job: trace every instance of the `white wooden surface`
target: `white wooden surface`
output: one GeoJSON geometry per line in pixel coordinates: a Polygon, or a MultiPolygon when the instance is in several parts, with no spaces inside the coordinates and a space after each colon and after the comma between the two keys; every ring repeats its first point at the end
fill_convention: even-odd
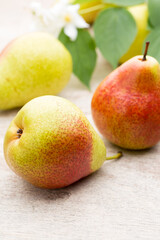
{"type": "MultiPolygon", "coordinates": [[[[144,151],[124,151],[124,157],[117,161],[112,161],[105,163],[101,169],[96,173],[62,190],[43,190],[34,187],[15,175],[8,167],[5,162],[3,155],[3,138],[9,123],[16,114],[17,110],[0,112],[0,239],[3,240],[87,240],[145,240],[155,240],[160,239],[160,144],[150,150],[144,151]]],[[[30,1],[14,0],[0,0],[0,48],[2,49],[8,41],[22,33],[26,32],[30,19],[27,8],[30,1]]],[[[91,83],[92,87],[91,93],[73,76],[69,84],[60,95],[72,101],[80,107],[93,125],[90,109],[90,103],[94,90],[99,83],[111,70],[111,69],[103,59],[99,57],[96,69],[91,83]]],[[[108,150],[108,155],[115,153],[119,148],[112,145],[107,141],[104,141],[108,150]]],[[[46,1],[48,5],[50,1],[46,1]]]]}

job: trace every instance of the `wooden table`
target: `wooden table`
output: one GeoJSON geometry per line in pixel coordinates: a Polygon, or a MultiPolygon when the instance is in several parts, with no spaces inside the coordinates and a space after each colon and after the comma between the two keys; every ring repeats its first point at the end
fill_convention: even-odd
{"type": "MultiPolygon", "coordinates": [[[[64,189],[58,190],[44,190],[36,188],[15,175],[8,167],[5,162],[3,155],[3,141],[5,133],[10,122],[16,114],[18,110],[11,110],[13,111],[0,112],[0,240],[106,240],[155,240],[160,239],[160,144],[150,150],[144,151],[124,151],[124,157],[117,161],[111,161],[104,164],[100,171],[64,189]]],[[[15,1],[4,0],[0,0],[0,47],[1,49],[13,38],[25,32],[31,20],[29,14],[27,7],[30,1],[14,0],[15,1]]],[[[67,98],[76,104],[86,115],[90,122],[94,125],[91,115],[90,106],[92,95],[96,87],[103,78],[111,71],[111,67],[99,56],[98,63],[91,82],[92,89],[91,93],[73,76],[68,86],[61,92],[60,96],[67,98]]],[[[114,154],[119,148],[112,145],[106,140],[104,140],[108,151],[108,155],[114,154]]],[[[52,1],[47,1],[48,4],[52,1]]]]}

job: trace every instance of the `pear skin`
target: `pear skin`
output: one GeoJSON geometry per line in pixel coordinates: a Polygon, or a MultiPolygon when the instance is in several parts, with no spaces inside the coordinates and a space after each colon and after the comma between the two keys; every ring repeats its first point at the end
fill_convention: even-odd
{"type": "Polygon", "coordinates": [[[15,173],[34,185],[39,187],[52,189],[65,187],[73,183],[99,169],[106,159],[106,149],[104,143],[95,131],[81,110],[68,100],[54,96],[43,96],[34,99],[27,103],[18,113],[11,123],[7,131],[4,142],[4,152],[5,158],[9,166],[15,173]]]}
{"type": "Polygon", "coordinates": [[[80,13],[87,23],[92,24],[96,18],[97,15],[103,7],[103,5],[105,6],[103,3],[102,5],[102,1],[100,0],[96,0],[94,1],[85,3],[85,2],[80,5],[79,13],[80,13]],[[100,8],[96,7],[99,6],[100,6],[100,8]]]}
{"type": "Polygon", "coordinates": [[[136,56],[126,62],[107,76],[97,88],[92,99],[92,115],[96,125],[100,132],[105,137],[111,142],[123,148],[136,150],[149,148],[155,145],[160,139],[160,67],[158,62],[153,58],[149,56],[143,61],[143,56],[136,56]]]}
{"type": "Polygon", "coordinates": [[[46,33],[37,32],[35,33],[30,33],[22,36],[12,41],[2,52],[0,56],[0,110],[4,110],[22,106],[30,100],[38,96],[51,94],[56,95],[65,87],[69,80],[72,72],[72,59],[70,54],[66,48],[56,39],[50,34],[46,33]]]}
{"type": "Polygon", "coordinates": [[[142,53],[143,44],[149,32],[148,27],[148,8],[147,3],[143,3],[145,4],[135,5],[137,6],[128,7],[128,11],[131,13],[134,18],[136,22],[137,28],[137,32],[138,30],[136,37],[128,50],[121,58],[119,63],[123,63],[133,57],[137,55],[143,54],[142,53]]]}
{"type": "Polygon", "coordinates": [[[105,3],[104,4],[102,0],[94,0],[90,2],[82,2],[80,5],[79,14],[80,12],[80,14],[84,19],[87,23],[92,24],[95,20],[97,16],[101,10],[109,8],[114,6],[114,4],[105,3]]]}

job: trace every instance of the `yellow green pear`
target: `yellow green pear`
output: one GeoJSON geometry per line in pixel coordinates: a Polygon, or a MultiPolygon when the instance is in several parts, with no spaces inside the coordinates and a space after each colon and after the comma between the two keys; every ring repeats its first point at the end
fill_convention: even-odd
{"type": "Polygon", "coordinates": [[[101,0],[96,0],[94,1],[93,1],[85,3],[85,2],[80,5],[80,9],[79,12],[85,20],[86,22],[91,24],[92,23],[93,23],[96,17],[99,12],[104,6],[104,3],[103,5],[101,0]]]}
{"type": "Polygon", "coordinates": [[[51,34],[39,32],[34,33],[30,33],[22,36],[12,41],[2,52],[0,56],[0,110],[4,110],[22,106],[27,102],[32,99],[39,96],[44,95],[51,94],[56,95],[65,87],[69,80],[72,72],[72,59],[70,54],[60,41],[54,38],[51,34]]]}
{"type": "Polygon", "coordinates": [[[101,10],[109,8],[114,6],[113,4],[105,3],[104,4],[102,0],[94,0],[90,2],[85,2],[80,4],[80,8],[79,11],[80,15],[84,18],[87,23],[92,24],[95,20],[98,14],[101,10]]]}
{"type": "MultiPolygon", "coordinates": [[[[95,131],[81,110],[71,102],[63,98],[55,96],[43,96],[34,99],[27,103],[18,113],[11,123],[7,131],[4,142],[4,150],[5,158],[8,164],[15,173],[34,185],[39,187],[52,189],[65,187],[92,173],[100,168],[105,160],[114,158],[106,158],[106,149],[104,143],[95,131]]],[[[115,157],[121,157],[120,152],[115,157]]]]}
{"type": "Polygon", "coordinates": [[[129,12],[131,13],[135,20],[137,25],[137,31],[138,29],[137,35],[134,41],[125,55],[120,59],[120,63],[122,63],[137,55],[141,55],[142,53],[143,44],[146,37],[149,32],[147,29],[148,17],[148,8],[146,3],[142,4],[134,6],[128,8],[129,12]]]}

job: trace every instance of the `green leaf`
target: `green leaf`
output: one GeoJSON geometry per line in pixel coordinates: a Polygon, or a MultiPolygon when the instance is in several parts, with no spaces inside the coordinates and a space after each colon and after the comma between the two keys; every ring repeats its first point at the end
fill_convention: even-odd
{"type": "Polygon", "coordinates": [[[147,26],[147,30],[150,31],[154,29],[153,25],[151,23],[149,18],[148,17],[147,26]]]}
{"type": "Polygon", "coordinates": [[[91,78],[92,74],[95,67],[96,61],[96,57],[95,44],[93,40],[88,31],[83,29],[79,29],[78,32],[78,36],[76,40],[72,41],[65,35],[63,31],[60,34],[59,39],[66,47],[70,52],[72,56],[73,62],[73,71],[74,73],[81,81],[83,83],[89,88],[90,84],[89,85],[91,78]]]}
{"type": "Polygon", "coordinates": [[[148,55],[149,55],[157,59],[157,62],[158,60],[160,64],[160,27],[158,28],[157,28],[151,31],[149,35],[147,37],[144,43],[144,49],[145,47],[145,42],[147,41],[151,42],[150,43],[148,51],[148,55]]]}
{"type": "Polygon", "coordinates": [[[97,46],[100,50],[103,55],[111,64],[114,68],[116,68],[118,64],[119,59],[125,54],[131,45],[135,38],[137,33],[137,29],[135,21],[131,14],[125,9],[123,8],[110,8],[101,12],[98,16],[95,22],[94,27],[95,38],[97,46]]]}
{"type": "Polygon", "coordinates": [[[160,26],[160,0],[148,0],[149,17],[149,20],[153,27],[160,26]]]}
{"type": "Polygon", "coordinates": [[[118,6],[131,6],[140,4],[145,2],[148,0],[104,0],[101,2],[114,4],[118,6]]]}

